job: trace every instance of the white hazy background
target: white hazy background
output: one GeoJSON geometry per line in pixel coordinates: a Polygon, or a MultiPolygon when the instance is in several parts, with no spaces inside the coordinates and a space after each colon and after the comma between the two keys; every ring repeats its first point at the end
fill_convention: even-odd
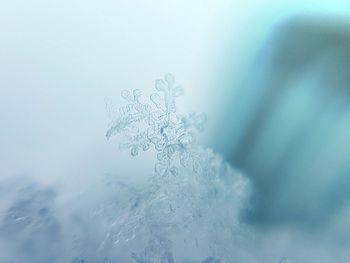
{"type": "Polygon", "coordinates": [[[116,144],[106,142],[104,135],[108,122],[104,104],[104,97],[111,97],[118,105],[121,89],[141,88],[146,94],[152,91],[155,79],[162,77],[164,73],[171,72],[185,88],[185,95],[179,102],[181,111],[186,112],[195,110],[207,112],[209,119],[207,135],[212,137],[211,129],[220,115],[221,101],[226,91],[220,88],[227,69],[239,75],[251,61],[266,35],[277,22],[295,13],[324,11],[328,12],[350,10],[347,1],[332,1],[332,7],[325,1],[238,1],[82,1],[53,1],[42,0],[26,1],[0,1],[0,170],[0,177],[6,177],[24,173],[47,180],[84,174],[93,170],[116,166],[119,158],[124,155],[116,150],[116,144]]]}

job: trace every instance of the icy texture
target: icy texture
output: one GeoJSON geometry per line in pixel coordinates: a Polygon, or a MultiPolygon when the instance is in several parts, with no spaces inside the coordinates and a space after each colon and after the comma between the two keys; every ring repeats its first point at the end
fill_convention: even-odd
{"type": "MultiPolygon", "coordinates": [[[[12,262],[55,262],[58,257],[58,251],[61,227],[59,221],[56,216],[54,207],[55,193],[52,189],[39,189],[36,185],[32,184],[19,189],[18,193],[14,201],[9,205],[4,214],[0,226],[0,242],[4,239],[8,241],[11,245],[10,250],[6,250],[1,249],[1,253],[5,255],[11,251],[17,260],[12,262]],[[26,259],[31,257],[31,261],[26,259]]],[[[3,259],[0,255],[0,262],[7,262],[3,259]]]]}
{"type": "Polygon", "coordinates": [[[248,185],[246,180],[240,175],[214,157],[211,161],[212,169],[212,178],[195,176],[184,169],[180,170],[176,177],[153,177],[148,184],[140,188],[133,188],[121,183],[116,183],[112,186],[119,195],[119,200],[113,205],[104,206],[102,215],[105,219],[107,214],[111,215],[109,219],[111,227],[103,243],[113,243],[117,245],[126,244],[132,253],[132,258],[139,263],[182,262],[177,260],[185,255],[189,258],[208,258],[204,262],[222,262],[218,260],[209,261],[210,258],[220,258],[229,262],[235,258],[235,247],[242,234],[246,234],[244,228],[239,221],[239,212],[243,202],[248,185]],[[185,250],[181,249],[181,245],[185,247],[185,250]],[[126,199],[128,202],[119,202],[126,199]],[[111,210],[117,212],[112,214],[111,210]]]}
{"type": "Polygon", "coordinates": [[[119,207],[110,206],[116,213],[104,210],[103,214],[112,214],[110,231],[107,236],[110,242],[117,244],[126,242],[131,250],[134,261],[138,263],[166,263],[179,262],[188,258],[195,258],[197,262],[233,262],[235,255],[235,246],[244,229],[238,220],[240,209],[248,192],[248,181],[209,149],[205,149],[199,146],[194,139],[196,131],[202,130],[205,120],[205,115],[193,113],[187,116],[177,115],[175,99],[183,93],[183,89],[175,84],[174,77],[168,73],[163,80],[157,80],[155,85],[157,92],[150,95],[151,104],[145,104],[140,101],[141,94],[140,90],[128,91],[122,91],[122,97],[129,103],[118,111],[112,110],[112,106],[108,107],[111,112],[117,112],[118,116],[113,119],[110,127],[107,132],[107,139],[121,132],[128,142],[120,144],[121,148],[130,148],[132,156],[136,156],[141,150],[146,151],[153,145],[157,152],[157,160],[154,177],[150,178],[148,185],[136,189],[119,182],[113,185],[124,200],[127,196],[128,202],[119,203],[119,207]],[[135,248],[140,247],[143,239],[143,248],[135,252],[135,248]]]}

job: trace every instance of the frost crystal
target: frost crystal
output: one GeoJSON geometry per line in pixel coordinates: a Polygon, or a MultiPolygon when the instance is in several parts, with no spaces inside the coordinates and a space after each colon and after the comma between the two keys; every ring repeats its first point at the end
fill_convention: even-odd
{"type": "MultiPolygon", "coordinates": [[[[155,87],[157,92],[150,95],[151,104],[145,104],[140,101],[142,94],[140,90],[133,90],[132,92],[124,90],[121,94],[128,104],[120,109],[117,117],[113,116],[111,124],[106,134],[107,139],[113,136],[120,133],[124,135],[126,142],[120,144],[120,149],[130,149],[132,157],[138,155],[140,151],[147,151],[152,144],[157,152],[157,157],[158,161],[155,166],[155,170],[158,175],[176,175],[178,172],[178,166],[175,160],[178,159],[181,165],[186,166],[192,165],[194,169],[198,168],[198,164],[193,153],[193,136],[196,131],[202,130],[206,119],[205,115],[193,113],[187,116],[180,116],[176,111],[176,106],[175,102],[176,98],[183,94],[183,88],[175,84],[175,78],[170,74],[166,74],[164,79],[156,80],[155,87]]],[[[108,104],[108,110],[111,112],[112,107],[108,104]]]]}
{"type": "Polygon", "coordinates": [[[120,147],[130,149],[132,157],[138,155],[140,151],[146,151],[153,146],[157,153],[157,160],[155,166],[155,176],[150,178],[148,184],[136,188],[121,182],[110,183],[119,195],[118,199],[104,206],[99,214],[109,221],[111,227],[103,243],[111,242],[115,244],[127,243],[131,251],[131,258],[138,263],[162,263],[185,262],[178,259],[186,260],[197,258],[194,262],[233,262],[235,258],[234,247],[242,229],[238,215],[247,191],[248,183],[247,179],[233,169],[210,149],[205,149],[196,143],[195,138],[196,132],[202,130],[206,119],[204,114],[193,113],[186,116],[179,115],[176,111],[175,99],[183,93],[182,87],[175,85],[174,77],[168,73],[163,79],[157,80],[155,85],[157,92],[150,95],[151,104],[141,103],[141,90],[123,91],[122,96],[128,104],[115,112],[110,105],[108,109],[112,115],[112,121],[106,135],[108,139],[117,134],[123,134],[126,142],[120,144],[120,147]]]}

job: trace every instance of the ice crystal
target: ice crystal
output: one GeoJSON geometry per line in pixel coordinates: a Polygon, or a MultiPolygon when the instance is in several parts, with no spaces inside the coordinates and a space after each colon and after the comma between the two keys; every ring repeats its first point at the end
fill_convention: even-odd
{"type": "Polygon", "coordinates": [[[102,207],[103,213],[98,213],[104,218],[109,215],[110,228],[103,243],[128,244],[133,259],[138,263],[161,263],[180,262],[181,253],[175,249],[180,244],[184,244],[188,248],[187,257],[201,257],[207,259],[194,262],[221,262],[219,258],[232,260],[234,256],[232,252],[242,229],[237,217],[247,188],[247,182],[244,177],[225,164],[217,157],[213,157],[212,162],[212,178],[195,176],[187,169],[181,169],[176,177],[151,177],[147,185],[139,187],[133,187],[121,182],[110,184],[118,194],[116,200],[102,207]],[[212,257],[213,261],[209,261],[212,257]]]}
{"type": "MultiPolygon", "coordinates": [[[[130,149],[132,157],[138,155],[140,151],[147,151],[152,144],[157,152],[157,157],[158,161],[155,165],[155,170],[158,175],[176,175],[178,172],[178,166],[174,159],[178,159],[181,165],[190,165],[191,161],[194,168],[197,164],[192,153],[193,143],[193,134],[197,131],[202,130],[206,118],[204,114],[191,113],[189,116],[182,116],[176,112],[176,106],[175,102],[178,97],[183,94],[183,88],[175,84],[175,78],[170,74],[166,74],[164,79],[156,80],[155,84],[156,92],[150,95],[150,104],[141,102],[141,91],[136,89],[131,92],[126,90],[122,91],[121,96],[126,100],[127,105],[119,109],[117,116],[112,116],[111,124],[106,134],[108,139],[117,134],[123,134],[127,142],[119,144],[121,149],[130,149]]],[[[107,109],[112,112],[110,104],[107,109]]]]}
{"type": "Polygon", "coordinates": [[[110,215],[110,228],[105,240],[117,244],[127,242],[131,248],[132,259],[138,263],[174,263],[180,257],[179,253],[174,253],[175,247],[184,244],[189,249],[187,257],[195,257],[196,253],[203,259],[195,262],[220,262],[223,258],[230,262],[235,258],[232,252],[236,240],[239,235],[239,218],[238,214],[248,187],[248,182],[242,175],[238,173],[210,149],[206,149],[197,144],[195,138],[196,132],[203,130],[206,119],[204,114],[192,113],[186,116],[182,116],[176,112],[176,100],[183,92],[183,88],[175,84],[174,76],[167,74],[163,79],[157,80],[155,84],[156,92],[150,95],[150,104],[141,102],[141,90],[123,91],[121,95],[129,103],[118,110],[114,110],[109,106],[109,110],[112,115],[112,122],[106,134],[108,139],[117,134],[122,134],[127,141],[119,145],[123,149],[130,149],[132,157],[138,155],[140,151],[146,151],[153,146],[157,153],[155,168],[155,176],[150,178],[148,184],[137,189],[121,182],[111,183],[120,195],[117,203],[104,206],[103,216],[110,215]],[[138,249],[137,241],[144,240],[142,249],[138,249]],[[119,212],[113,214],[109,209],[119,212]]]}

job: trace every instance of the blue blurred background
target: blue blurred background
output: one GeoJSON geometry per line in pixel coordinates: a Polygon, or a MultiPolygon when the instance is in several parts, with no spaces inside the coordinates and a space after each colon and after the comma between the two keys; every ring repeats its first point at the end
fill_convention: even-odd
{"type": "Polygon", "coordinates": [[[259,56],[248,71],[245,79],[236,86],[240,88],[223,112],[225,119],[221,127],[226,127],[222,141],[217,141],[218,147],[233,164],[246,172],[255,183],[256,189],[253,199],[254,208],[247,217],[257,223],[280,224],[301,224],[308,228],[320,227],[348,205],[350,200],[350,156],[348,151],[350,142],[350,110],[349,106],[350,92],[349,86],[350,72],[348,65],[350,54],[350,39],[349,20],[340,17],[313,15],[301,15],[287,20],[276,27],[262,46],[259,56]]]}

